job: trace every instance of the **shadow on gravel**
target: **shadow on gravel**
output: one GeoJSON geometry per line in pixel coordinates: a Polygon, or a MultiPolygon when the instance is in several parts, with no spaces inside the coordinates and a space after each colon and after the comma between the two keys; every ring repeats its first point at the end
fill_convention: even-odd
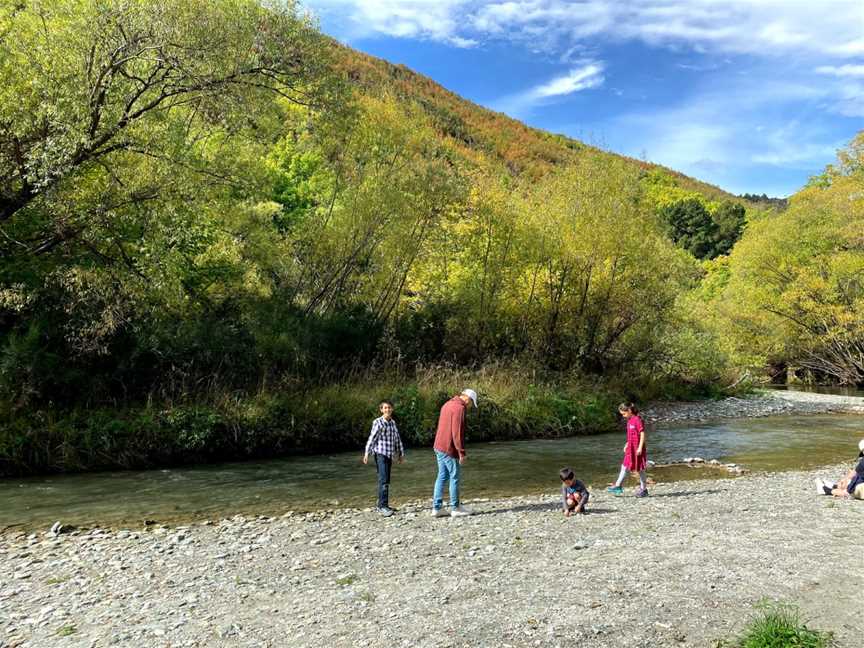
{"type": "Polygon", "coordinates": [[[689,491],[680,491],[669,493],[651,494],[650,499],[669,497],[684,497],[700,495],[717,494],[725,491],[722,489],[710,489],[712,490],[689,491]]]}
{"type": "MultiPolygon", "coordinates": [[[[512,512],[553,512],[560,513],[561,509],[559,503],[540,503],[538,504],[528,504],[511,507],[480,511],[475,511],[474,516],[493,514],[498,514],[512,512]]],[[[587,510],[587,515],[615,513],[616,509],[595,508],[591,507],[587,510]]]]}

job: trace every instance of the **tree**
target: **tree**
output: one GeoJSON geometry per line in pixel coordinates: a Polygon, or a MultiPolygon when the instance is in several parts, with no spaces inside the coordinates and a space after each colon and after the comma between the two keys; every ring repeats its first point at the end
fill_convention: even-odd
{"type": "Polygon", "coordinates": [[[731,255],[731,272],[728,285],[717,305],[728,342],[740,360],[749,364],[783,363],[811,370],[817,376],[845,384],[864,384],[864,199],[864,134],[859,134],[846,150],[840,152],[837,165],[831,165],[791,199],[787,210],[772,217],[752,222],[731,255]]]}
{"type": "Polygon", "coordinates": [[[660,214],[661,221],[666,225],[671,240],[700,259],[713,258],[719,229],[701,200],[690,198],[673,203],[661,209],[660,214]]]}
{"type": "MultiPolygon", "coordinates": [[[[0,223],[12,220],[28,207],[46,207],[97,167],[107,172],[121,159],[155,160],[178,169],[197,171],[204,182],[240,182],[229,169],[197,168],[178,145],[214,141],[220,134],[229,135],[241,126],[262,119],[272,96],[317,107],[331,94],[324,41],[307,19],[300,17],[293,3],[266,7],[252,0],[213,3],[206,0],[171,0],[155,3],[144,0],[61,0],[20,2],[2,16],[3,37],[0,41],[0,223]]],[[[34,252],[43,252],[80,233],[87,223],[65,221],[59,208],[50,222],[48,238],[23,241],[34,252]]],[[[156,189],[125,195],[121,200],[137,202],[152,200],[156,189]]]]}
{"type": "MultiPolygon", "coordinates": [[[[286,248],[274,225],[273,175],[264,162],[293,105],[326,131],[323,115],[340,118],[345,99],[342,83],[330,67],[331,44],[291,2],[171,0],[156,3],[139,0],[34,0],[0,4],[0,258],[0,353],[24,349],[23,340],[66,362],[69,394],[88,383],[70,378],[76,363],[82,374],[111,377],[112,365],[125,367],[112,378],[145,375],[148,361],[182,368],[193,355],[195,367],[230,366],[227,356],[241,357],[240,343],[217,345],[217,327],[223,340],[243,340],[240,303],[267,295],[273,288],[262,257],[286,248]]],[[[27,391],[21,381],[37,374],[26,367],[3,375],[14,390],[27,391]]],[[[65,373],[46,370],[41,373],[58,379],[65,373]]],[[[14,357],[2,367],[23,367],[14,357]]]]}
{"type": "Polygon", "coordinates": [[[746,223],[746,210],[741,204],[730,201],[723,201],[713,215],[713,220],[717,224],[716,237],[710,258],[729,253],[742,234],[746,223]]]}

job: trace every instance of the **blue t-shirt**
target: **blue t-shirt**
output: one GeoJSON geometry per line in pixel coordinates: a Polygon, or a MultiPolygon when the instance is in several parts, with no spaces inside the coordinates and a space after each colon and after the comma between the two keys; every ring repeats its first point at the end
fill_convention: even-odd
{"type": "MultiPolygon", "coordinates": [[[[588,491],[584,483],[580,480],[576,479],[572,487],[562,483],[562,505],[566,511],[567,505],[567,499],[568,495],[572,496],[574,494],[579,493],[584,498],[588,495],[588,491]]],[[[583,499],[583,507],[586,500],[588,499],[583,499]]]]}
{"type": "Polygon", "coordinates": [[[855,468],[855,475],[849,481],[847,488],[847,493],[852,496],[857,486],[864,483],[864,458],[861,458],[855,468]]]}

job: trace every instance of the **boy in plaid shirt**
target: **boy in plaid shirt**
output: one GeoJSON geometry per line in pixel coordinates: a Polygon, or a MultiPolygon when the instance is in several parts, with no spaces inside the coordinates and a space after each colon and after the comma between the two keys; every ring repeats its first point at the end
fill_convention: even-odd
{"type": "Polygon", "coordinates": [[[392,418],[393,406],[390,401],[384,400],[379,406],[382,416],[373,421],[370,435],[365,448],[363,463],[367,465],[370,452],[374,454],[378,478],[378,500],[377,511],[385,517],[391,516],[396,511],[389,507],[389,488],[392,463],[395,456],[399,463],[403,463],[405,454],[403,445],[395,422],[392,418]]]}

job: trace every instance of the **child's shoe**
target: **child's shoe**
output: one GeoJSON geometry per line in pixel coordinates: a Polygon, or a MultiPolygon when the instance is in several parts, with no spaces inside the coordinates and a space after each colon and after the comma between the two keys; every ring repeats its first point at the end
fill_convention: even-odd
{"type": "Polygon", "coordinates": [[[833,487],[832,485],[826,482],[822,478],[817,478],[815,481],[817,494],[822,495],[832,495],[833,487]]]}
{"type": "Polygon", "coordinates": [[[461,517],[473,515],[473,511],[462,506],[458,506],[453,508],[450,513],[451,517],[461,517]]]}
{"type": "Polygon", "coordinates": [[[619,486],[610,486],[606,489],[608,493],[618,494],[623,494],[623,487],[619,486]]]}
{"type": "Polygon", "coordinates": [[[640,487],[635,493],[635,497],[641,498],[648,497],[649,495],[648,490],[640,487]]]}
{"type": "Polygon", "coordinates": [[[431,512],[432,517],[438,518],[441,517],[446,517],[450,514],[442,508],[435,509],[433,508],[431,512]]]}
{"type": "Polygon", "coordinates": [[[395,512],[394,510],[388,507],[381,507],[377,509],[377,512],[384,517],[388,517],[392,516],[395,512]]]}

